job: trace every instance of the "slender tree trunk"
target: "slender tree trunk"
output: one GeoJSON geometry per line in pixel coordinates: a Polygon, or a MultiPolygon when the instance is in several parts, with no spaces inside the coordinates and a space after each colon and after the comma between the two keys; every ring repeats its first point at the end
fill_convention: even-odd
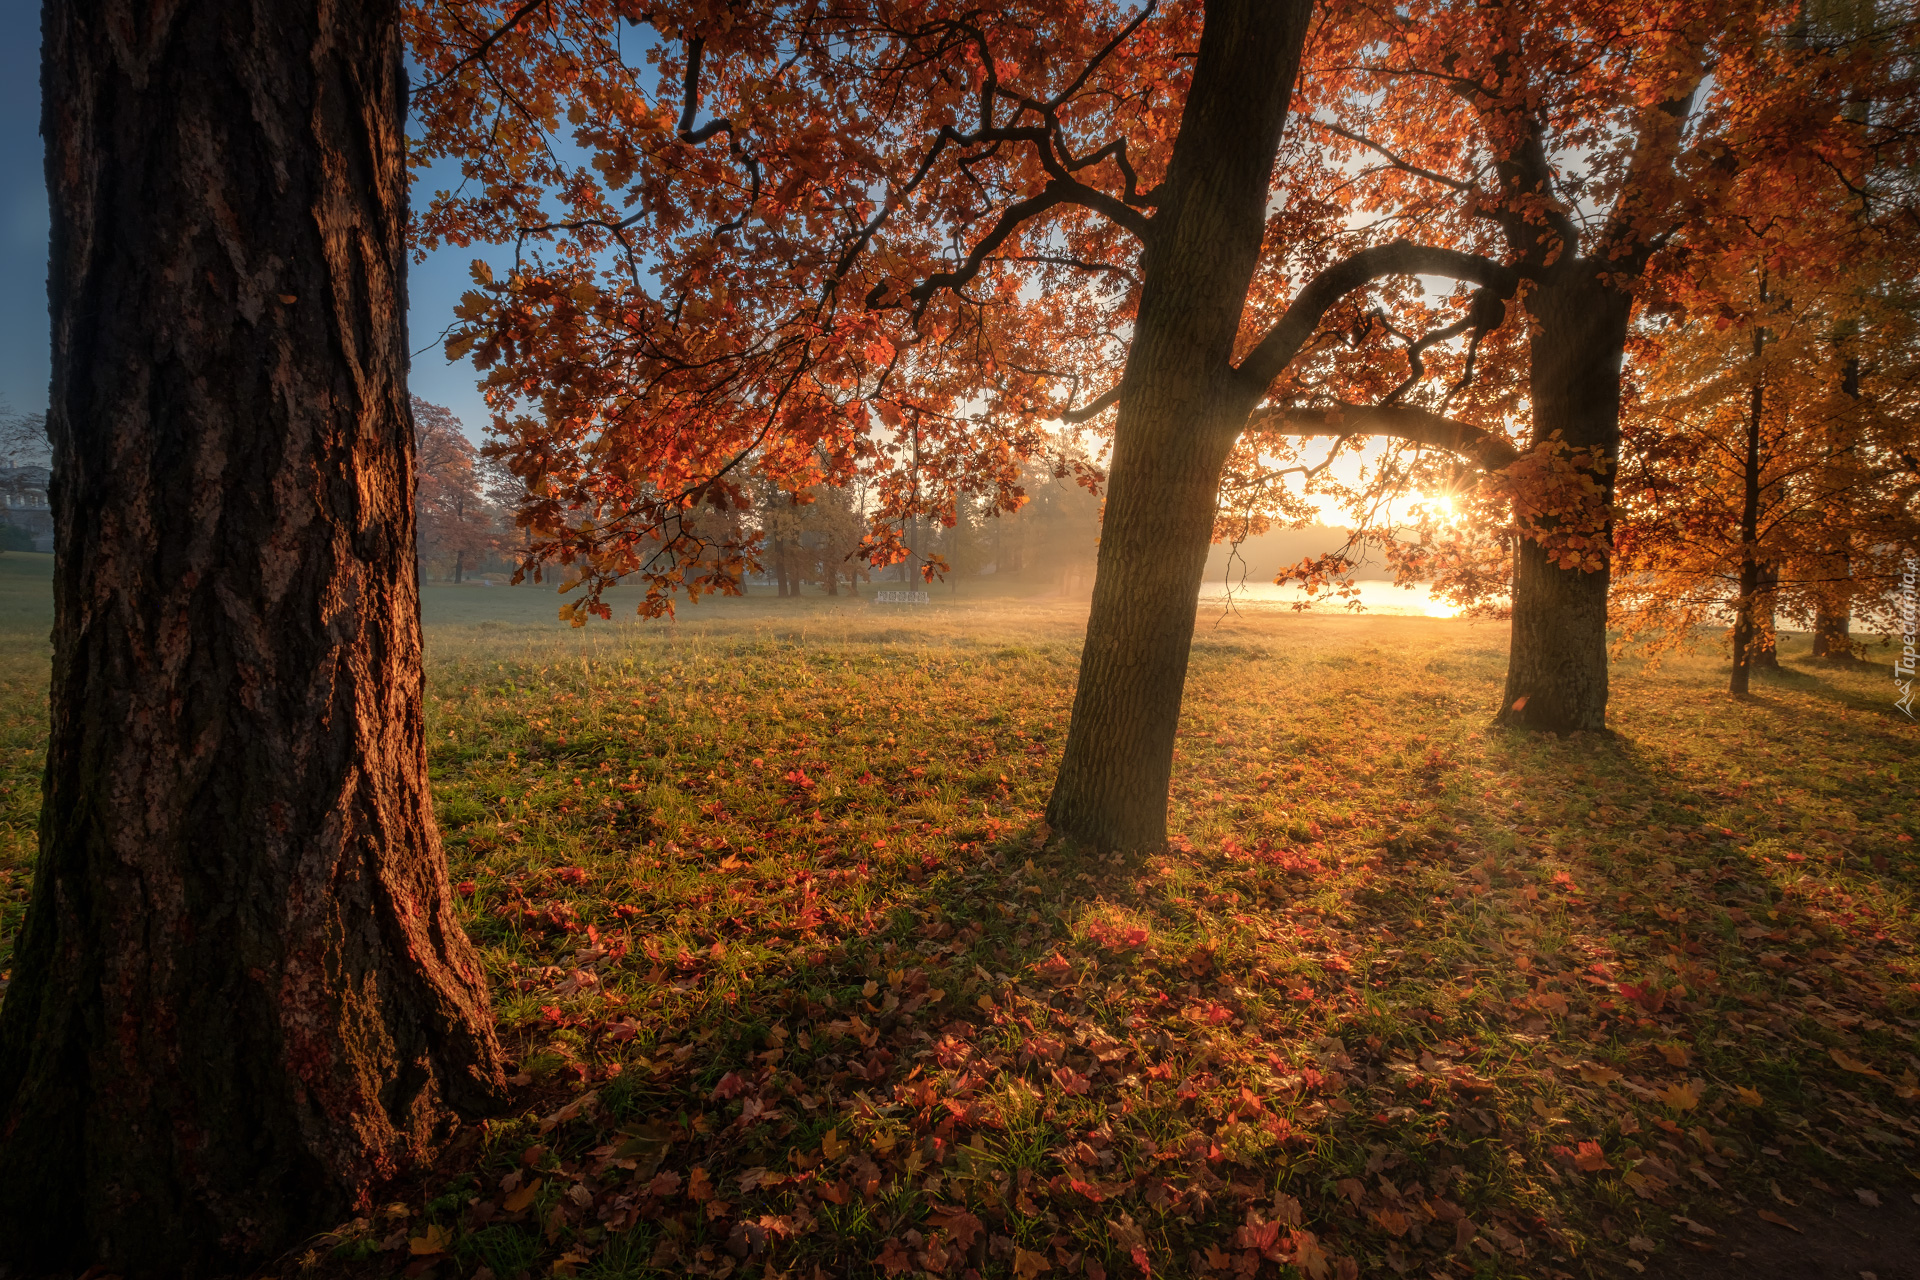
{"type": "Polygon", "coordinates": [[[1208,4],[1194,75],[1145,261],[1141,303],[1126,366],[1093,597],[1071,725],[1047,818],[1056,830],[1101,848],[1142,848],[1164,843],[1172,757],[1201,579],[1210,542],[1221,468],[1262,389],[1247,390],[1232,374],[1232,348],[1263,235],[1270,177],[1311,9],[1306,0],[1219,0],[1208,4]]]}
{"type": "Polygon", "coordinates": [[[1734,696],[1744,696],[1749,693],[1752,656],[1756,640],[1756,618],[1761,590],[1762,573],[1757,544],[1761,493],[1762,429],[1764,410],[1764,380],[1759,367],[1764,348],[1765,330],[1756,325],[1753,343],[1754,374],[1750,390],[1749,416],[1744,444],[1741,525],[1741,565],[1732,632],[1732,668],[1728,692],[1734,696]]]}
{"type": "Polygon", "coordinates": [[[1759,566],[1758,594],[1756,598],[1754,643],[1749,656],[1751,666],[1756,669],[1780,671],[1776,622],[1778,585],[1780,577],[1780,568],[1777,562],[1769,562],[1759,566]]]}
{"type": "Polygon", "coordinates": [[[453,575],[453,582],[457,585],[463,581],[464,555],[464,550],[456,550],[456,556],[453,575]]]}
{"type": "Polygon", "coordinates": [[[49,0],[43,13],[46,163],[51,206],[53,500],[58,534],[51,725],[35,882],[0,1020],[0,1258],[31,1272],[99,1263],[125,1276],[223,1275],[370,1205],[375,1186],[433,1156],[459,1109],[491,1107],[505,1088],[479,962],[457,924],[426,783],[405,331],[404,72],[391,0],[204,0],[160,6],[126,0],[49,0]]]}
{"type": "Polygon", "coordinates": [[[1750,690],[1751,672],[1758,643],[1758,616],[1765,572],[1758,553],[1758,531],[1762,492],[1762,428],[1764,412],[1764,381],[1757,367],[1764,351],[1765,330],[1756,326],[1753,348],[1755,372],[1750,391],[1749,415],[1742,459],[1741,566],[1732,632],[1732,666],[1728,691],[1735,696],[1745,696],[1750,690]]]}
{"type": "MultiPolygon", "coordinates": [[[[1851,578],[1852,546],[1850,529],[1835,529],[1825,554],[1817,562],[1824,581],[1817,596],[1813,639],[1813,657],[1831,662],[1850,663],[1856,660],[1850,635],[1851,611],[1853,594],[1851,578]]],[[[1838,458],[1847,444],[1841,429],[1831,424],[1828,429],[1827,456],[1822,471],[1822,483],[1829,506],[1839,503],[1846,484],[1838,458]]],[[[1857,357],[1847,359],[1842,372],[1842,392],[1856,402],[1860,393],[1860,363],[1857,357]]]]}
{"type": "MultiPolygon", "coordinates": [[[[1557,732],[1604,731],[1608,686],[1606,625],[1611,563],[1597,570],[1561,567],[1556,557],[1537,540],[1522,538],[1515,555],[1509,670],[1498,722],[1515,727],[1557,732]]],[[[1603,283],[1599,266],[1575,259],[1554,270],[1526,298],[1534,326],[1531,344],[1530,391],[1535,413],[1534,442],[1537,448],[1558,434],[1562,442],[1602,459],[1601,473],[1595,476],[1605,503],[1611,503],[1619,445],[1620,377],[1631,304],[1630,296],[1603,283]]],[[[1600,534],[1610,540],[1610,523],[1600,534]]]]}

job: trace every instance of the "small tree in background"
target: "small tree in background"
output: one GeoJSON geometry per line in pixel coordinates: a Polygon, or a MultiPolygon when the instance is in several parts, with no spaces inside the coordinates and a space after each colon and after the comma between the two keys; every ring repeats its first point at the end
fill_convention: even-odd
{"type": "Polygon", "coordinates": [[[488,495],[479,451],[469,440],[459,419],[449,410],[413,396],[411,400],[415,426],[416,468],[415,504],[419,550],[423,560],[430,559],[456,584],[500,547],[500,510],[488,495]]]}

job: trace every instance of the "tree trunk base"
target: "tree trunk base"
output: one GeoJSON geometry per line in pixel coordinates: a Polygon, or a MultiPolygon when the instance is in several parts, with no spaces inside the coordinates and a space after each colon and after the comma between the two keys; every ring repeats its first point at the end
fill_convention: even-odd
{"type": "Polygon", "coordinates": [[[1523,540],[1516,555],[1510,663],[1502,703],[1494,722],[1501,727],[1566,734],[1605,732],[1608,691],[1606,612],[1609,573],[1560,569],[1537,543],[1523,540]]]}

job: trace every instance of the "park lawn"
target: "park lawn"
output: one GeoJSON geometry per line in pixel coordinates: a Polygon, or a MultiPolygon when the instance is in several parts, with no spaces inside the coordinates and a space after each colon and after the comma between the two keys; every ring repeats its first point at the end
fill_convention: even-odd
{"type": "MultiPolygon", "coordinates": [[[[675,622],[555,629],[548,596],[428,590],[430,727],[435,798],[466,926],[487,963],[517,1089],[512,1113],[469,1129],[440,1167],[375,1211],[291,1256],[274,1274],[559,1275],[1183,1275],[1672,1274],[1689,1231],[1764,1213],[1792,1221],[1797,1187],[1912,1194],[1920,982],[1912,886],[1916,731],[1893,711],[1886,667],[1843,673],[1788,669],[1734,703],[1716,654],[1617,669],[1612,738],[1543,739],[1489,730],[1506,647],[1499,623],[1205,612],[1188,687],[1168,851],[1102,859],[1051,842],[1040,818],[1067,722],[1083,603],[963,598],[916,611],[830,600],[705,602],[675,622]]],[[[8,929],[25,894],[39,691],[6,684],[8,929]]]]}

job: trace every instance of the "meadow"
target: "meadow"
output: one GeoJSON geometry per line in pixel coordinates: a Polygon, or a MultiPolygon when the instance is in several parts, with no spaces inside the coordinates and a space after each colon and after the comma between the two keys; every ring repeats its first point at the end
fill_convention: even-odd
{"type": "MultiPolygon", "coordinates": [[[[272,1275],[544,1276],[1157,1275],[1706,1275],[1730,1253],[1836,1245],[1833,1215],[1912,1212],[1920,1075],[1920,965],[1913,894],[1917,733],[1893,708],[1887,669],[1815,670],[1798,639],[1750,700],[1729,700],[1720,650],[1616,667],[1611,737],[1524,737],[1488,728],[1505,664],[1501,623],[1203,608],[1186,700],[1167,850],[1102,858],[1052,841],[1041,817],[1069,711],[1085,602],[939,592],[921,609],[828,598],[705,601],[668,622],[558,627],[550,594],[505,588],[427,588],[431,764],[437,812],[466,926],[486,960],[516,1096],[512,1112],[466,1129],[442,1165],[284,1261],[272,1275]]],[[[0,575],[0,968],[29,885],[46,675],[45,558],[7,555],[0,575]]]]}

